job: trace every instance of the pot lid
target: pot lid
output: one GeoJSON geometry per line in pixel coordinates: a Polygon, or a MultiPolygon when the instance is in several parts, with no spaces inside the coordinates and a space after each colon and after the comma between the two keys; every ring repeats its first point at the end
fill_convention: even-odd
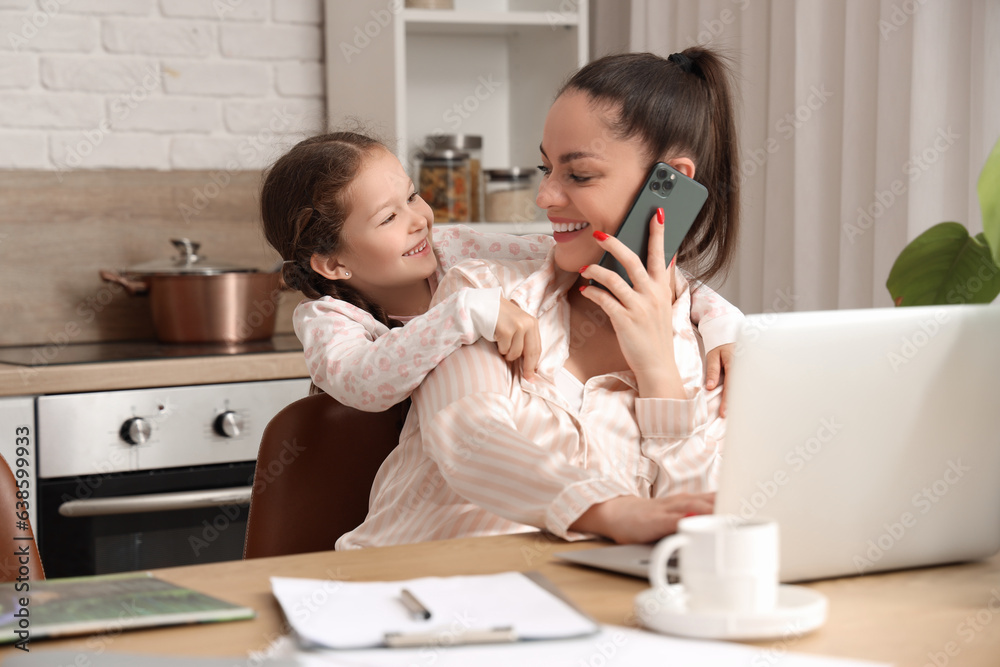
{"type": "Polygon", "coordinates": [[[129,268],[128,272],[138,274],[157,274],[161,275],[178,274],[213,274],[238,272],[245,273],[258,272],[258,269],[221,262],[210,261],[205,256],[197,254],[201,245],[186,238],[171,239],[171,243],[177,248],[179,254],[172,258],[148,261],[129,268]]]}

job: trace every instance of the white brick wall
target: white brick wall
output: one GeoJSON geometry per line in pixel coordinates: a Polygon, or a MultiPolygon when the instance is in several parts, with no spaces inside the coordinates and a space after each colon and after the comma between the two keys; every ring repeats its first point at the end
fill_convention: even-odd
{"type": "Polygon", "coordinates": [[[41,83],[43,88],[62,91],[117,92],[129,91],[138,85],[153,90],[160,88],[158,63],[154,60],[87,57],[74,56],[42,56],[41,61],[41,83]]]}
{"type": "Polygon", "coordinates": [[[146,16],[153,12],[154,0],[63,0],[64,10],[69,13],[112,15],[146,16]]]}
{"type": "Polygon", "coordinates": [[[102,22],[102,44],[107,51],[124,54],[178,55],[202,58],[209,56],[217,42],[216,26],[203,21],[110,19],[102,22]]]}
{"type": "Polygon", "coordinates": [[[0,169],[257,169],[268,165],[294,142],[325,129],[322,36],[322,0],[0,0],[0,169]]]}
{"type": "Polygon", "coordinates": [[[103,168],[169,169],[168,147],[170,140],[163,134],[120,132],[108,131],[106,125],[82,132],[55,133],[50,137],[51,145],[50,157],[58,169],[103,168]]]}
{"type": "Polygon", "coordinates": [[[272,78],[271,67],[264,63],[207,62],[203,60],[190,60],[186,61],[164,60],[163,65],[163,83],[165,91],[169,94],[204,95],[223,99],[243,96],[255,98],[266,98],[272,87],[272,78]]]}
{"type": "Polygon", "coordinates": [[[225,56],[272,60],[281,59],[320,60],[322,52],[322,39],[320,27],[315,26],[238,24],[222,25],[221,38],[222,52],[225,56]]]}
{"type": "Polygon", "coordinates": [[[103,98],[97,95],[71,94],[33,91],[25,93],[10,93],[0,96],[0,129],[19,128],[78,128],[97,127],[104,117],[103,98]]]}
{"type": "Polygon", "coordinates": [[[321,24],[323,19],[322,4],[308,0],[281,0],[275,3],[273,16],[274,20],[281,22],[321,24]]]}
{"type": "MultiPolygon", "coordinates": [[[[270,0],[211,0],[160,0],[161,10],[164,16],[173,17],[183,17],[206,18],[228,21],[261,21],[267,19],[270,8],[270,0]]],[[[308,0],[318,7],[322,3],[308,0]]],[[[273,0],[280,5],[286,0],[273,0]]]]}
{"type": "Polygon", "coordinates": [[[0,88],[29,88],[38,83],[38,56],[33,54],[3,54],[0,58],[0,88]]]}
{"type": "Polygon", "coordinates": [[[41,52],[92,52],[99,44],[99,20],[91,17],[58,15],[41,11],[36,5],[25,11],[0,11],[0,53],[5,50],[20,52],[30,51],[41,52]]]}
{"type": "Polygon", "coordinates": [[[46,135],[41,132],[15,132],[2,131],[0,135],[0,169],[45,169],[47,165],[46,135]]]}
{"type": "Polygon", "coordinates": [[[278,65],[275,70],[275,82],[279,93],[287,96],[322,97],[325,84],[324,79],[325,71],[322,63],[303,63],[295,62],[278,65]]]}

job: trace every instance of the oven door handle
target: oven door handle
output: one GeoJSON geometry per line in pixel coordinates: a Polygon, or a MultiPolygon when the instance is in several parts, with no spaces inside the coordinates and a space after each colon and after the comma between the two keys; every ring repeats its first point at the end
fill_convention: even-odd
{"type": "Polygon", "coordinates": [[[59,506],[59,514],[66,517],[92,517],[139,513],[177,511],[231,505],[246,505],[250,502],[252,487],[247,486],[200,491],[177,492],[67,501],[59,506]]]}

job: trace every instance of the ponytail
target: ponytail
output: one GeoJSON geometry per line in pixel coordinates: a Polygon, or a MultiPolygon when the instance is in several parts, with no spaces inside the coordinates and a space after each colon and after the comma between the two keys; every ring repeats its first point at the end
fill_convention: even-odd
{"type": "Polygon", "coordinates": [[[707,144],[711,147],[700,160],[696,159],[696,179],[701,171],[704,186],[712,185],[711,194],[702,213],[700,224],[692,235],[689,249],[698,259],[696,274],[703,282],[717,275],[725,277],[731,266],[736,250],[739,230],[741,181],[739,166],[739,142],[736,130],[730,69],[719,54],[703,48],[695,47],[684,50],[682,54],[690,58],[704,81],[708,96],[708,109],[712,121],[709,125],[711,136],[707,144]]]}

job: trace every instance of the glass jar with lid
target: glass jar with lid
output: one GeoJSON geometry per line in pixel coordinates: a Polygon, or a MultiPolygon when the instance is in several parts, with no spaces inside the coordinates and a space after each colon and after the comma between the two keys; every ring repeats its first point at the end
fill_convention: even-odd
{"type": "Polygon", "coordinates": [[[435,222],[470,222],[470,177],[469,154],[446,148],[437,148],[431,152],[423,154],[420,159],[419,182],[418,188],[420,196],[432,208],[435,222]]]}
{"type": "Polygon", "coordinates": [[[469,204],[470,208],[469,221],[478,222],[483,220],[484,192],[482,170],[482,137],[478,135],[457,134],[453,135],[433,135],[427,137],[426,145],[437,150],[448,149],[468,154],[470,175],[469,182],[469,204]]]}
{"type": "Polygon", "coordinates": [[[533,221],[538,218],[539,211],[535,203],[536,192],[532,181],[536,168],[512,167],[511,168],[485,170],[486,181],[485,210],[487,222],[524,222],[533,221]]]}

